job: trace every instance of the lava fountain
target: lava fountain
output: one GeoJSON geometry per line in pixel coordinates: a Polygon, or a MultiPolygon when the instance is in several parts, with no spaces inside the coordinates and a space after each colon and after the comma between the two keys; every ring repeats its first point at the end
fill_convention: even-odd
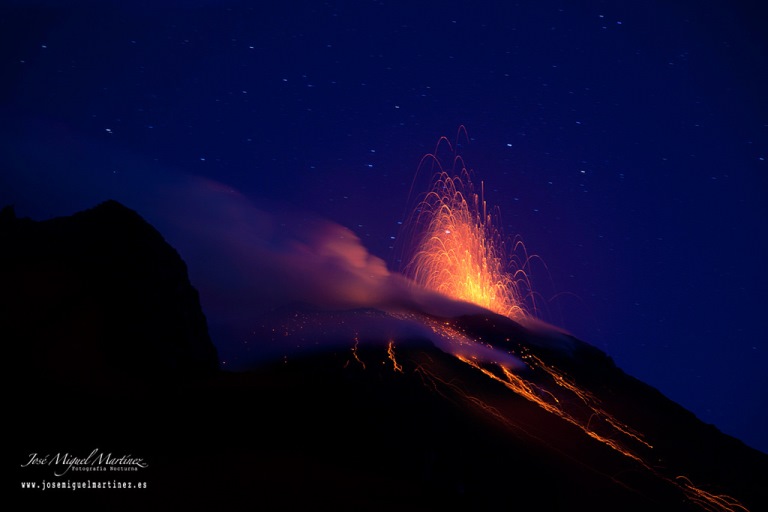
{"type": "Polygon", "coordinates": [[[408,222],[414,249],[403,272],[419,285],[458,300],[474,303],[499,314],[518,320],[537,313],[529,275],[530,257],[519,237],[508,242],[499,228],[499,209],[489,209],[484,196],[484,185],[481,180],[478,192],[472,182],[472,171],[467,169],[462,158],[454,152],[450,142],[444,137],[438,142],[435,152],[424,156],[418,170],[431,163],[434,171],[431,188],[419,201],[408,222]],[[453,169],[445,170],[437,154],[441,144],[447,144],[453,156],[453,169]]]}

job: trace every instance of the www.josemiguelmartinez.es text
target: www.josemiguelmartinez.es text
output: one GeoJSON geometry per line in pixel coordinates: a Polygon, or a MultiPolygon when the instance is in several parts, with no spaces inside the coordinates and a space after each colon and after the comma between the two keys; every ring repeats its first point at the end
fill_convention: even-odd
{"type": "Polygon", "coordinates": [[[44,480],[41,482],[21,482],[21,488],[31,490],[72,490],[105,489],[147,489],[147,482],[124,482],[115,480],[107,481],[93,481],[89,480],[81,481],[75,481],[69,480],[52,482],[44,480]]]}

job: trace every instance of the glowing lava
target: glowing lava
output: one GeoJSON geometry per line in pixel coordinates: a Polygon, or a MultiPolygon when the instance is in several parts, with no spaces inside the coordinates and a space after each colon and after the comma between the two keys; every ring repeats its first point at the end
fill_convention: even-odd
{"type": "MultiPolygon", "coordinates": [[[[510,247],[488,212],[482,181],[477,193],[462,158],[454,154],[452,171],[445,171],[436,155],[442,143],[452,146],[443,136],[438,143],[435,153],[426,155],[420,163],[431,162],[436,169],[430,190],[418,204],[409,222],[415,249],[404,271],[417,284],[455,299],[473,303],[517,321],[538,312],[529,276],[530,257],[521,241],[515,239],[510,247]]],[[[584,434],[621,454],[649,472],[681,489],[689,500],[705,510],[734,512],[747,510],[738,500],[726,495],[717,495],[695,486],[684,475],[672,480],[647,461],[652,460],[654,448],[642,434],[606,411],[597,397],[579,386],[562,371],[523,349],[512,355],[524,360],[528,367],[525,377],[498,360],[484,362],[467,355],[469,345],[483,345],[493,351],[492,346],[480,338],[470,340],[447,323],[426,322],[440,339],[449,340],[442,348],[464,363],[523,398],[581,430],[584,434]]],[[[447,397],[440,388],[460,396],[509,427],[518,430],[522,428],[518,420],[501,406],[494,406],[464,389],[458,382],[444,380],[423,365],[416,369],[435,391],[447,397]]],[[[391,341],[388,354],[398,372],[403,370],[395,361],[391,341]]],[[[498,350],[499,360],[504,355],[498,350]]]]}
{"type": "MultiPolygon", "coordinates": [[[[521,241],[515,240],[510,248],[499,229],[495,228],[494,215],[489,214],[481,181],[479,193],[475,191],[471,178],[471,171],[467,170],[461,157],[454,156],[454,168],[460,171],[445,172],[436,156],[437,148],[435,154],[426,155],[421,164],[431,160],[439,170],[435,175],[431,189],[419,203],[409,223],[414,233],[415,249],[405,270],[405,274],[422,286],[455,299],[473,303],[513,319],[518,319],[534,312],[535,306],[532,299],[530,278],[526,272],[530,259],[521,241]]],[[[450,145],[446,138],[442,138],[437,147],[443,142],[450,145]]]]}
{"type": "Polygon", "coordinates": [[[403,373],[403,367],[397,362],[395,354],[394,345],[394,341],[390,340],[388,343],[387,352],[389,360],[393,363],[393,370],[396,372],[403,373]]]}

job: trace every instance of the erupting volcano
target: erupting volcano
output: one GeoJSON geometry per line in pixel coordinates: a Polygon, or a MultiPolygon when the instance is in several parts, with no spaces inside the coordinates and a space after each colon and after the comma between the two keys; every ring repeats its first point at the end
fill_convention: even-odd
{"type": "MultiPolygon", "coordinates": [[[[444,169],[436,154],[446,138],[420,164],[435,171],[428,191],[420,198],[406,226],[410,254],[402,274],[390,272],[383,261],[368,253],[352,230],[324,221],[290,223],[260,211],[244,196],[208,180],[179,180],[175,198],[167,198],[159,212],[176,211],[163,227],[185,255],[217,348],[213,349],[202,314],[175,308],[175,300],[192,307],[196,293],[165,277],[186,278],[184,262],[151,263],[158,253],[170,262],[176,254],[150,225],[119,203],[109,202],[71,217],[35,223],[4,212],[0,227],[9,247],[2,266],[12,286],[5,291],[5,305],[13,305],[10,332],[28,332],[13,343],[23,347],[21,367],[33,369],[16,377],[31,388],[41,386],[48,401],[29,400],[20,406],[22,459],[34,451],[47,417],[82,417],[94,401],[115,392],[129,397],[133,418],[153,417],[170,426],[159,432],[141,419],[122,424],[123,409],[104,414],[114,439],[141,439],[164,460],[152,489],[175,496],[183,488],[224,487],[233,496],[262,496],[282,507],[350,503],[358,508],[407,503],[426,509],[460,505],[467,509],[495,509],[512,499],[524,507],[549,509],[644,510],[657,505],[676,510],[740,511],[768,502],[755,483],[768,476],[766,457],[705,424],[652,388],[623,373],[603,351],[539,320],[530,277],[531,258],[520,240],[507,241],[496,224],[500,213],[486,204],[482,181],[477,191],[462,158],[453,154],[451,170],[444,169]],[[48,293],[29,292],[25,275],[53,275],[48,293]],[[166,449],[180,455],[193,443],[202,466],[167,460],[166,449]],[[37,322],[37,311],[55,311],[69,304],[77,322],[60,315],[47,322],[37,322]],[[213,432],[199,426],[201,414],[215,416],[213,432]],[[157,326],[164,315],[181,325],[157,326]],[[237,455],[222,465],[220,450],[237,455]],[[77,330],[87,323],[100,329],[77,330]],[[61,283],[89,283],[69,288],[61,283]],[[214,370],[217,349],[221,367],[214,370]]],[[[71,437],[87,444],[93,434],[72,420],[54,441],[65,445],[71,437]]]]}
{"type": "Polygon", "coordinates": [[[768,341],[763,320],[768,286],[768,169],[766,19],[762,2],[560,2],[241,1],[0,1],[4,77],[0,102],[0,337],[6,371],[9,473],[19,495],[5,500],[33,510],[179,510],[485,511],[768,512],[768,341]],[[139,471],[76,463],[62,475],[59,461],[86,460],[93,453],[148,463],[139,471]],[[90,483],[132,483],[109,492],[90,483]]]}
{"type": "MultiPolygon", "coordinates": [[[[428,161],[437,169],[430,190],[417,205],[408,225],[414,245],[413,254],[405,268],[405,273],[419,285],[457,300],[470,302],[525,325],[536,309],[529,271],[531,258],[521,240],[515,239],[509,246],[495,222],[500,214],[489,214],[482,180],[477,193],[472,182],[472,173],[459,155],[454,156],[452,169],[446,172],[437,156],[441,143],[450,144],[443,136],[438,143],[435,153],[423,156],[421,167],[428,161]]],[[[584,345],[575,339],[564,347],[551,332],[535,341],[536,335],[507,328],[479,334],[460,320],[444,322],[427,321],[434,331],[449,339],[461,338],[463,342],[455,343],[448,349],[456,358],[530,403],[576,427],[592,439],[598,441],[666,483],[679,488],[688,499],[705,510],[726,511],[747,510],[739,501],[727,495],[717,495],[697,487],[685,476],[671,476],[653,464],[654,447],[639,430],[614,416],[593,391],[577,383],[564,369],[572,366],[571,358],[562,358],[563,353],[579,350],[584,345]],[[474,343],[483,345],[500,355],[496,358],[466,356],[466,345],[474,343]],[[501,362],[502,356],[511,354],[523,361],[522,370],[501,362]]],[[[491,405],[480,396],[453,385],[471,403],[514,430],[521,428],[520,420],[510,415],[505,405],[491,405]]]]}

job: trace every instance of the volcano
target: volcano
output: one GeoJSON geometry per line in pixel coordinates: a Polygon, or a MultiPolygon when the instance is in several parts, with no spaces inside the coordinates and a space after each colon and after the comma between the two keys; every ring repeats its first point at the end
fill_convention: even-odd
{"type": "Polygon", "coordinates": [[[17,218],[9,208],[0,215],[2,331],[10,365],[11,465],[20,499],[29,504],[97,504],[116,509],[169,505],[196,509],[251,507],[270,510],[300,508],[428,510],[450,508],[456,510],[768,510],[768,457],[700,420],[653,388],[624,373],[604,352],[567,334],[487,312],[446,317],[421,312],[373,308],[325,309],[294,303],[255,317],[253,330],[230,350],[235,357],[220,365],[196,291],[179,254],[136,213],[112,201],[72,216],[40,222],[17,218]]]}

